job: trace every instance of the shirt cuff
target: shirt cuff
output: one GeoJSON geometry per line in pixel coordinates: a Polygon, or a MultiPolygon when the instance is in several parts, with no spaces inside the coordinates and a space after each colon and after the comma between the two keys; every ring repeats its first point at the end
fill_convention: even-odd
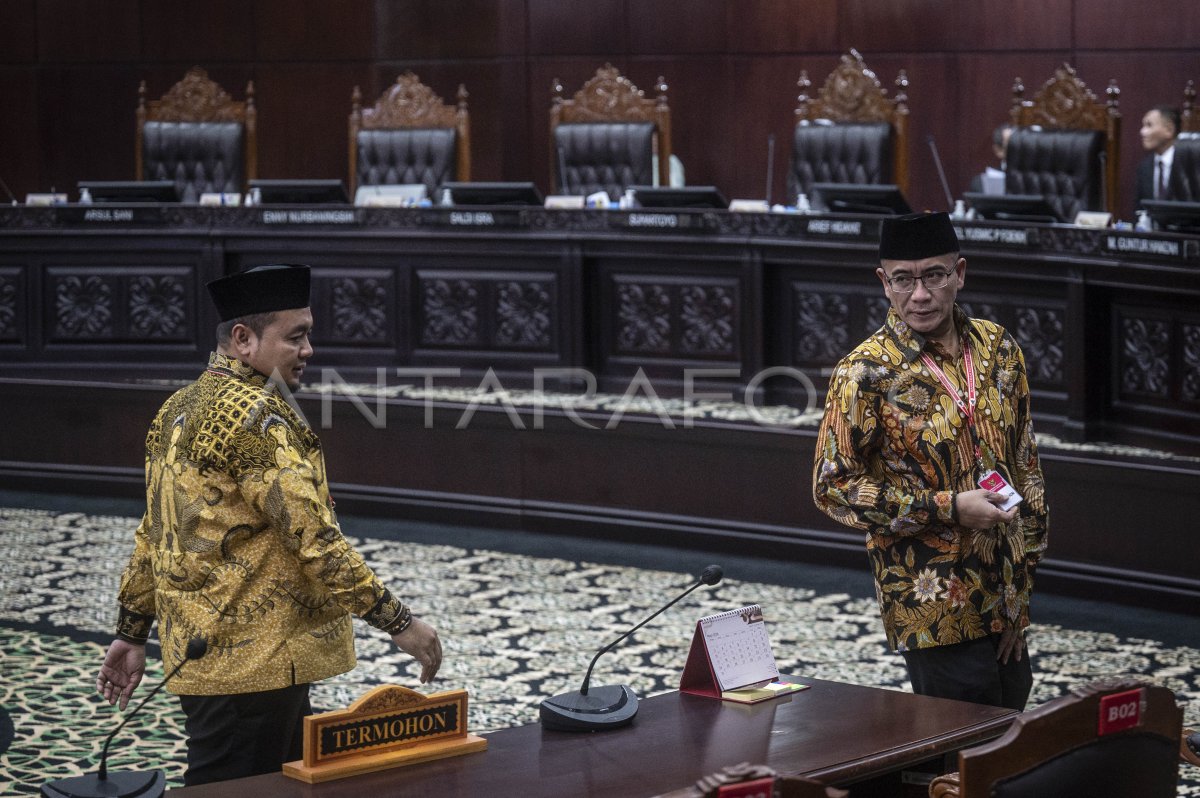
{"type": "Polygon", "coordinates": [[[383,595],[373,608],[363,616],[363,620],[371,626],[389,634],[396,634],[406,628],[411,618],[411,613],[407,607],[388,590],[384,589],[383,595]]]}
{"type": "Polygon", "coordinates": [[[957,500],[957,494],[952,491],[938,491],[934,493],[934,503],[937,509],[937,514],[938,520],[944,523],[958,523],[957,500]]]}
{"type": "Polygon", "coordinates": [[[119,611],[116,629],[116,637],[130,643],[144,645],[148,639],[155,616],[142,614],[134,612],[121,605],[119,611]]]}

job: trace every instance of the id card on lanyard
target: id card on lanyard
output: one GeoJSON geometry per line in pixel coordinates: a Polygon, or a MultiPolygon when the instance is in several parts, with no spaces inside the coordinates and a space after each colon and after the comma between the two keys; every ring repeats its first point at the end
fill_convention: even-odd
{"type": "Polygon", "coordinates": [[[982,474],[987,470],[984,462],[980,440],[975,425],[975,410],[977,402],[976,376],[973,366],[973,356],[968,340],[962,340],[962,358],[967,387],[967,398],[966,402],[944,372],[927,352],[921,354],[922,361],[943,386],[958,409],[964,416],[971,439],[972,446],[976,461],[977,473],[982,474]]]}

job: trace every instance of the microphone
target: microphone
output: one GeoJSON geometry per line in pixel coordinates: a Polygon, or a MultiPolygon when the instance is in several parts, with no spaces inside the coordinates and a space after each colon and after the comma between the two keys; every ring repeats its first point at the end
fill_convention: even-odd
{"type": "Polygon", "coordinates": [[[952,194],[949,188],[933,134],[928,134],[926,139],[932,153],[942,187],[946,198],[948,210],[953,211],[955,205],[952,194]]]}
{"type": "Polygon", "coordinates": [[[15,206],[20,204],[17,199],[13,194],[5,182],[1,177],[0,179],[0,186],[11,201],[11,204],[15,206]]]}
{"type": "Polygon", "coordinates": [[[115,772],[110,775],[107,770],[107,759],[109,746],[115,736],[180,670],[187,661],[201,659],[207,651],[207,640],[197,637],[188,641],[183,659],[122,721],[105,739],[100,763],[97,773],[52,781],[42,786],[40,794],[46,798],[155,798],[163,795],[165,788],[165,776],[161,770],[145,772],[125,771],[115,772]]]}
{"type": "Polygon", "coordinates": [[[765,200],[768,210],[771,206],[773,182],[773,168],[775,153],[775,136],[772,132],[768,137],[768,153],[765,200]]]}
{"type": "Polygon", "coordinates": [[[595,731],[617,728],[631,722],[638,710],[638,697],[628,685],[608,685],[589,689],[592,671],[599,657],[702,585],[715,585],[723,578],[723,569],[717,565],[709,565],[702,572],[699,578],[680,595],[622,635],[598,651],[591,661],[580,690],[557,695],[541,702],[539,714],[543,728],[565,731],[595,731]]]}

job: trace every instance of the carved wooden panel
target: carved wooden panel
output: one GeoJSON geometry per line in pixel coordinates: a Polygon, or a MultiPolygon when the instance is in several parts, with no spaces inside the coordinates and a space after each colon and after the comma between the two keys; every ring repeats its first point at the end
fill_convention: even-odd
{"type": "Polygon", "coordinates": [[[597,122],[632,121],[657,122],[658,105],[665,107],[667,86],[661,77],[656,86],[659,96],[657,100],[646,98],[644,93],[610,64],[604,64],[569,101],[563,98],[563,87],[556,78],[554,82],[554,97],[552,115],[560,122],[597,122]]]}
{"type": "Polygon", "coordinates": [[[60,340],[87,340],[110,339],[115,337],[115,327],[117,280],[116,276],[101,276],[93,274],[61,274],[50,277],[52,308],[52,336],[60,340]]]}
{"type": "Polygon", "coordinates": [[[216,83],[209,78],[206,70],[200,67],[194,67],[160,99],[145,104],[145,83],[140,88],[141,101],[146,107],[146,119],[168,122],[246,122],[247,105],[253,106],[253,88],[247,88],[248,102],[235,101],[216,83]]]}
{"type": "Polygon", "coordinates": [[[1200,324],[1184,324],[1181,328],[1182,347],[1180,372],[1181,376],[1181,385],[1180,392],[1182,400],[1190,402],[1200,402],[1200,324]]]}
{"type": "Polygon", "coordinates": [[[1167,398],[1169,393],[1169,371],[1171,335],[1169,321],[1161,318],[1145,318],[1123,314],[1118,323],[1119,343],[1118,364],[1119,386],[1121,394],[1146,395],[1167,398]]]}
{"type": "Polygon", "coordinates": [[[865,309],[865,323],[862,337],[865,338],[875,333],[885,323],[891,304],[886,296],[866,297],[864,301],[865,309]]]}
{"type": "Polygon", "coordinates": [[[1039,125],[1054,129],[1108,130],[1108,115],[1115,114],[1119,91],[1113,83],[1106,90],[1109,99],[1107,104],[1100,102],[1095,95],[1077,75],[1075,69],[1067,63],[1056,70],[1054,74],[1029,102],[1022,101],[1024,87],[1018,79],[1013,88],[1014,100],[1014,121],[1021,126],[1039,125]]]}
{"type": "Polygon", "coordinates": [[[557,302],[554,283],[550,280],[510,280],[496,283],[494,310],[496,321],[494,339],[496,345],[507,348],[548,348],[552,344],[557,302]]]}
{"type": "Polygon", "coordinates": [[[621,353],[632,354],[645,353],[668,354],[671,350],[672,293],[668,285],[628,281],[618,281],[616,288],[615,326],[616,334],[615,349],[621,353]]]}
{"type": "Polygon", "coordinates": [[[896,81],[898,92],[895,98],[890,98],[873,71],[868,68],[859,52],[851,48],[850,53],[842,55],[838,67],[830,73],[814,100],[807,94],[812,84],[806,71],[802,71],[797,85],[800,90],[795,114],[797,121],[823,119],[841,122],[886,122],[895,124],[897,116],[907,113],[905,90],[908,84],[905,72],[901,71],[896,81]]]}
{"type": "Polygon", "coordinates": [[[732,279],[672,279],[617,276],[613,279],[615,305],[613,311],[614,349],[617,354],[629,355],[648,354],[689,358],[737,358],[740,345],[740,292],[738,282],[732,279]]]}
{"type": "Polygon", "coordinates": [[[329,316],[325,338],[331,343],[346,344],[381,344],[390,342],[395,325],[393,313],[397,306],[391,271],[373,271],[366,274],[351,276],[342,276],[320,281],[327,283],[329,316]]]}
{"type": "Polygon", "coordinates": [[[5,343],[19,342],[23,339],[25,299],[21,272],[15,268],[9,269],[0,269],[0,342],[5,343]]]}
{"type": "Polygon", "coordinates": [[[419,281],[419,299],[422,319],[419,341],[426,346],[455,347],[479,346],[482,342],[480,323],[482,314],[480,281],[444,276],[423,276],[419,281]]]}
{"type": "MultiPolygon", "coordinates": [[[[421,82],[418,76],[409,70],[396,78],[395,83],[381,95],[373,107],[361,109],[361,128],[368,129],[419,128],[435,128],[456,127],[459,107],[445,103],[432,89],[421,82]]],[[[460,85],[458,97],[460,104],[465,108],[466,92],[460,85]]],[[[355,87],[354,106],[356,111],[362,96],[355,87]]]]}
{"type": "Polygon", "coordinates": [[[1033,383],[1062,384],[1064,377],[1064,313],[1058,309],[1031,307],[1017,307],[1012,332],[1021,347],[1025,357],[1028,379],[1033,383]]]}
{"type": "Polygon", "coordinates": [[[137,337],[153,340],[187,340],[191,333],[188,316],[188,291],[183,277],[178,275],[141,275],[128,278],[127,305],[128,331],[137,337]]]}
{"type": "Polygon", "coordinates": [[[794,352],[796,362],[804,365],[825,364],[834,364],[850,351],[859,341],[852,341],[850,334],[851,326],[850,298],[845,294],[817,293],[795,285],[793,294],[794,352]]]}

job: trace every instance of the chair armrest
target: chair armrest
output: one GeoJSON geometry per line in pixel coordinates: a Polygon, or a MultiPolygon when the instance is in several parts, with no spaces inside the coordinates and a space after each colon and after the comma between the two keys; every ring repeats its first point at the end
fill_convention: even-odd
{"type": "Polygon", "coordinates": [[[930,798],[957,798],[960,794],[960,780],[958,772],[950,772],[936,777],[929,785],[929,794],[930,798]]]}

